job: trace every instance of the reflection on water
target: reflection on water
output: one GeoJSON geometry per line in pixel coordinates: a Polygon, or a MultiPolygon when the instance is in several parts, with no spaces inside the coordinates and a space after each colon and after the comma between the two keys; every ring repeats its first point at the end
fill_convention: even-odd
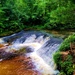
{"type": "Polygon", "coordinates": [[[8,60],[1,61],[0,64],[0,75],[42,75],[40,73],[32,69],[34,69],[35,68],[32,63],[30,58],[26,57],[22,55],[20,56],[18,56],[8,60]]]}

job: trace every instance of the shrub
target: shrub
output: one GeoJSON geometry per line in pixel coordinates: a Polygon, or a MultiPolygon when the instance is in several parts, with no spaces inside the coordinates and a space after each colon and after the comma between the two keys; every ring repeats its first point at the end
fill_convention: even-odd
{"type": "Polygon", "coordinates": [[[72,56],[70,55],[67,56],[66,60],[63,61],[62,56],[59,52],[56,52],[54,55],[54,62],[56,63],[57,67],[57,68],[60,72],[60,74],[58,75],[72,75],[74,70],[73,65],[72,56]]]}
{"type": "Polygon", "coordinates": [[[73,67],[72,56],[70,55],[68,55],[66,60],[64,62],[62,61],[60,62],[61,64],[60,63],[61,69],[65,74],[66,72],[66,75],[72,75],[73,71],[73,67]]]}
{"type": "Polygon", "coordinates": [[[54,57],[54,61],[56,64],[60,64],[58,63],[62,60],[62,57],[60,53],[58,52],[55,53],[53,59],[54,57]],[[59,59],[59,62],[58,61],[59,59]]]}
{"type": "Polygon", "coordinates": [[[59,49],[59,51],[66,51],[70,49],[70,42],[74,42],[75,40],[75,34],[72,35],[71,34],[68,38],[67,37],[61,45],[59,49]]]}

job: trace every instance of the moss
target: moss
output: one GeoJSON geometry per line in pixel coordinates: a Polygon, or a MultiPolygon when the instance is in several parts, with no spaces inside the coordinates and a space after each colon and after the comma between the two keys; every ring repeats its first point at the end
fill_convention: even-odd
{"type": "Polygon", "coordinates": [[[27,49],[23,48],[17,51],[15,51],[15,53],[20,54],[26,53],[26,50],[27,49]]]}
{"type": "Polygon", "coordinates": [[[71,34],[68,38],[67,37],[61,45],[59,49],[59,51],[66,51],[70,49],[70,42],[75,42],[75,34],[72,35],[71,34]]]}
{"type": "Polygon", "coordinates": [[[75,34],[74,34],[72,35],[71,35],[67,38],[64,40],[59,49],[58,52],[57,51],[54,55],[54,60],[58,67],[56,67],[60,70],[60,74],[58,75],[73,75],[74,70],[75,68],[73,60],[75,59],[75,57],[73,57],[73,54],[69,53],[64,61],[63,58],[60,52],[65,51],[71,50],[70,49],[70,42],[75,42],[75,34]]]}

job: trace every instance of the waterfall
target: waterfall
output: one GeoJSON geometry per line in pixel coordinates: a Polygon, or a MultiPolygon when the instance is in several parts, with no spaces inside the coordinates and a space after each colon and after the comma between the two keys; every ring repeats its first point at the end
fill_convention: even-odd
{"type": "Polygon", "coordinates": [[[59,47],[62,42],[62,39],[58,38],[55,38],[51,35],[43,32],[37,31],[28,31],[24,32],[26,31],[21,31],[21,32],[13,34],[14,35],[4,37],[0,39],[0,43],[6,43],[10,42],[12,44],[8,47],[9,48],[5,50],[8,52],[12,49],[16,50],[20,50],[22,48],[26,48],[27,50],[27,56],[30,56],[31,57],[33,62],[35,63],[33,64],[37,67],[35,69],[39,70],[43,75],[56,75],[57,73],[58,72],[54,70],[54,69],[53,54],[57,51],[59,47]]]}

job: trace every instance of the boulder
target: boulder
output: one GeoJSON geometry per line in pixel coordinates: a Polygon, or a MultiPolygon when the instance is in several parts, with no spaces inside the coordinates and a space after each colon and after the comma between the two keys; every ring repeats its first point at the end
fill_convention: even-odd
{"type": "Polygon", "coordinates": [[[31,47],[26,47],[26,52],[29,53],[34,51],[35,50],[31,47]]]}

